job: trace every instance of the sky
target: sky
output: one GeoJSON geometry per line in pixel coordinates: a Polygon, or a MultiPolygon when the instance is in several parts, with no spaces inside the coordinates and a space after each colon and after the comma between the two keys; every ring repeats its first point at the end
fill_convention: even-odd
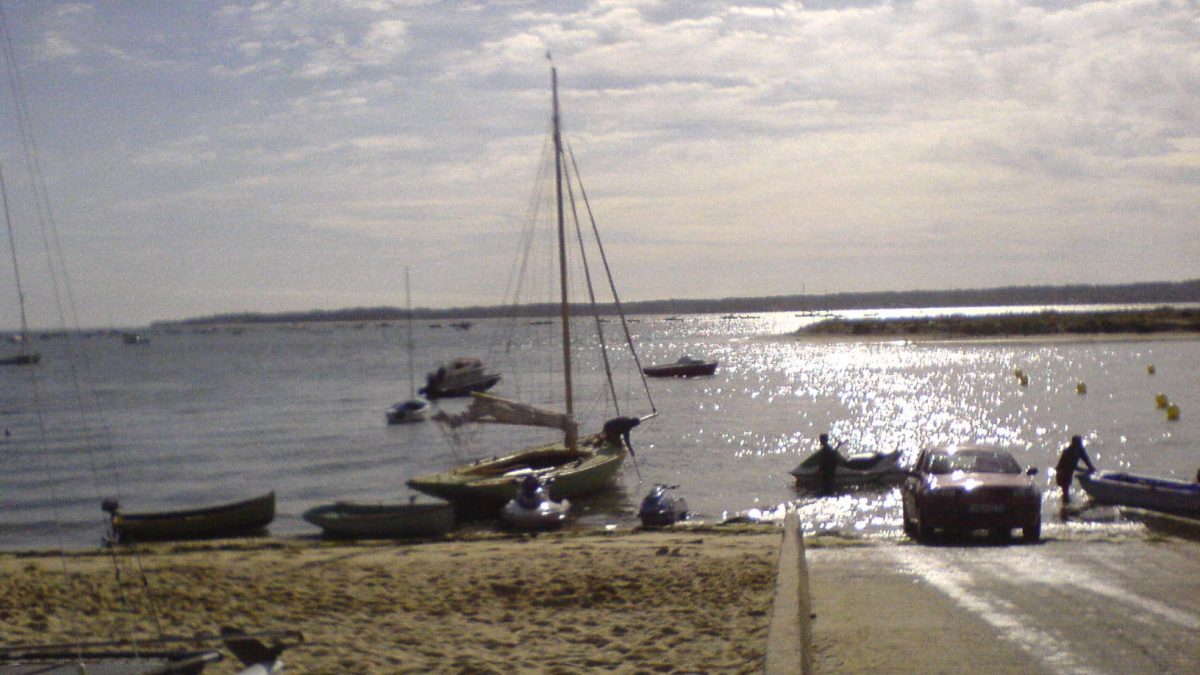
{"type": "MultiPolygon", "coordinates": [[[[0,154],[30,325],[59,326],[52,279],[64,279],[72,321],[84,326],[129,326],[229,312],[266,312],[404,305],[406,266],[417,307],[496,305],[537,171],[550,118],[549,51],[558,69],[563,121],[625,301],[1183,280],[1200,277],[1200,9],[1195,0],[816,0],[805,2],[257,0],[5,2],[7,79],[0,97],[0,154]],[[23,102],[36,172],[23,159],[16,101],[23,102]]],[[[0,262],[0,330],[19,325],[14,277],[7,244],[0,262]]]]}

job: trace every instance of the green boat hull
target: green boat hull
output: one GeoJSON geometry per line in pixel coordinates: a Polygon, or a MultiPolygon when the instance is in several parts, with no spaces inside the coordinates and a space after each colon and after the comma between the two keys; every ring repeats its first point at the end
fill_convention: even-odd
{"type": "Polygon", "coordinates": [[[602,491],[612,486],[627,453],[624,447],[610,443],[598,435],[580,440],[577,450],[570,450],[562,444],[549,444],[506,455],[452,468],[442,472],[414,477],[406,482],[410,488],[454,503],[457,508],[484,509],[499,508],[516,495],[519,479],[531,473],[550,481],[549,490],[552,499],[557,500],[574,498],[602,491]]]}

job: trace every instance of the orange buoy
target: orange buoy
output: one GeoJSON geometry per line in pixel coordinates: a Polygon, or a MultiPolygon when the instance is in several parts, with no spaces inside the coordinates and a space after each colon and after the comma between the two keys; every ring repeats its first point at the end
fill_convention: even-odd
{"type": "Polygon", "coordinates": [[[1024,387],[1028,385],[1028,377],[1023,373],[1018,377],[1020,386],[1024,387]]]}
{"type": "Polygon", "coordinates": [[[1165,394],[1159,393],[1155,398],[1157,408],[1162,409],[1167,408],[1169,403],[1168,398],[1165,394]]]}

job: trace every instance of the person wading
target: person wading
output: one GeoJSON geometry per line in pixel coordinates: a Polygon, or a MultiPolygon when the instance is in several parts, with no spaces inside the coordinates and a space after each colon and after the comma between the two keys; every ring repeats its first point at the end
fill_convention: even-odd
{"type": "Polygon", "coordinates": [[[1061,455],[1056,466],[1056,482],[1062,492],[1062,502],[1064,506],[1070,501],[1069,492],[1078,464],[1082,461],[1086,466],[1089,472],[1094,472],[1096,469],[1085,449],[1081,436],[1075,435],[1068,446],[1064,447],[1061,455]]]}

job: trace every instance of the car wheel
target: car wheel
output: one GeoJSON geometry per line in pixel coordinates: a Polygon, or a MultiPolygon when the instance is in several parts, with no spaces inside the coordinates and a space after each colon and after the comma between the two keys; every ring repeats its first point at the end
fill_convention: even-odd
{"type": "Polygon", "coordinates": [[[1040,540],[1041,522],[1040,516],[1022,528],[1023,539],[1028,542],[1037,542],[1040,540]]]}
{"type": "Polygon", "coordinates": [[[909,509],[907,504],[903,504],[902,522],[904,533],[911,539],[917,540],[917,528],[914,522],[910,517],[909,509]]]}
{"type": "Polygon", "coordinates": [[[916,541],[923,542],[927,542],[931,537],[933,530],[925,523],[919,510],[917,510],[915,517],[915,521],[913,537],[916,541]]]}

